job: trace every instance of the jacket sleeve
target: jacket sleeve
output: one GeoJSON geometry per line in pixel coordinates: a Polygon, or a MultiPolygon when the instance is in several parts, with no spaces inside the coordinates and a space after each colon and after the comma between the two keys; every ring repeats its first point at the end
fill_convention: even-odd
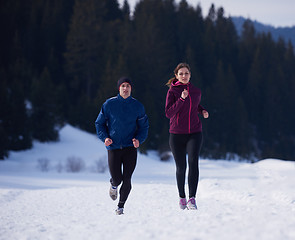
{"type": "Polygon", "coordinates": [[[202,114],[202,111],[205,110],[207,110],[201,105],[199,105],[198,108],[198,113],[201,114],[202,114]]]}
{"type": "Polygon", "coordinates": [[[181,108],[185,100],[181,98],[178,98],[176,99],[173,93],[172,93],[169,89],[167,93],[166,100],[165,111],[166,117],[170,119],[171,118],[175,115],[177,114],[177,113],[181,108]]]}
{"type": "Polygon", "coordinates": [[[104,142],[105,140],[108,136],[107,119],[106,115],[105,114],[105,103],[102,107],[100,112],[95,122],[96,132],[99,139],[104,142]]]}
{"type": "Polygon", "coordinates": [[[141,145],[146,139],[148,135],[149,123],[148,118],[146,114],[143,106],[142,105],[141,111],[138,117],[137,122],[137,130],[135,136],[136,139],[140,141],[139,142],[141,145]]]}

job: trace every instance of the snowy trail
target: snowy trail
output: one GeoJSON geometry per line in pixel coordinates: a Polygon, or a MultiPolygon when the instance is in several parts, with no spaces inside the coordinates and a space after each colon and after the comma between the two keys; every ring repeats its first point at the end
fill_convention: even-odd
{"type": "Polygon", "coordinates": [[[117,201],[112,201],[108,195],[109,185],[109,173],[97,174],[92,171],[93,162],[99,157],[103,158],[106,153],[104,146],[92,135],[88,134],[67,125],[61,132],[61,139],[60,143],[44,144],[36,143],[32,150],[12,153],[9,159],[0,163],[0,240],[44,240],[69,240],[91,239],[108,240],[112,239],[121,240],[177,240],[181,239],[192,240],[249,240],[295,240],[295,162],[288,162],[270,159],[253,164],[236,162],[204,160],[200,160],[200,179],[197,197],[198,211],[179,210],[178,199],[175,177],[175,165],[173,161],[167,162],[161,162],[155,154],[143,155],[139,154],[138,163],[133,178],[133,188],[125,207],[125,214],[121,216],[115,215],[114,211],[116,207],[117,201]],[[44,157],[48,158],[53,166],[60,161],[64,161],[70,156],[80,157],[85,161],[86,170],[78,173],[56,172],[53,167],[46,173],[40,172],[36,167],[37,160],[44,157]]]}
{"type": "MultiPolygon", "coordinates": [[[[144,181],[139,177],[135,178],[133,188],[125,208],[125,214],[117,217],[114,212],[116,205],[108,196],[109,181],[103,181],[71,182],[76,187],[63,187],[63,184],[70,184],[70,180],[59,180],[60,186],[52,189],[0,189],[1,218],[0,239],[121,239],[211,239],[295,239],[295,193],[289,189],[294,189],[294,174],[295,164],[269,160],[254,164],[235,164],[230,168],[222,166],[219,162],[201,161],[201,167],[204,173],[201,179],[198,192],[198,211],[181,211],[177,206],[178,201],[176,187],[173,181],[169,183],[160,183],[161,179],[149,184],[149,178],[144,181]],[[207,176],[203,176],[207,172],[212,172],[207,176]],[[285,165],[279,169],[273,169],[285,165]]],[[[108,175],[104,174],[101,178],[108,179],[108,175]]],[[[20,177],[24,182],[26,177],[20,177]]]]}

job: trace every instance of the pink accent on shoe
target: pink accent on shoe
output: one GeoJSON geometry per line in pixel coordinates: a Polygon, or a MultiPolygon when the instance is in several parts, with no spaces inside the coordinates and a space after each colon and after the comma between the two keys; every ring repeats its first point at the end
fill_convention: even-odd
{"type": "Polygon", "coordinates": [[[187,201],[190,202],[195,205],[195,198],[191,198],[187,201]]]}
{"type": "Polygon", "coordinates": [[[196,202],[194,197],[193,197],[189,199],[187,205],[188,209],[193,210],[197,210],[196,202]]]}
{"type": "Polygon", "coordinates": [[[187,203],[186,198],[180,198],[179,204],[180,208],[184,210],[185,209],[187,208],[187,203]]]}

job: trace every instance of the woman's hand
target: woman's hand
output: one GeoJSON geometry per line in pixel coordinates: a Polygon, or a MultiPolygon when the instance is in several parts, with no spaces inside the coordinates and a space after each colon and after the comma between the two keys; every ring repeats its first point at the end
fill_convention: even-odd
{"type": "Polygon", "coordinates": [[[188,95],[188,91],[185,89],[184,89],[181,95],[181,98],[185,99],[188,95]]]}
{"type": "Polygon", "coordinates": [[[139,146],[139,140],[138,140],[134,138],[133,137],[132,141],[135,148],[138,148],[139,146]]]}
{"type": "Polygon", "coordinates": [[[209,113],[205,110],[203,110],[202,113],[204,118],[208,118],[209,117],[209,113]]]}
{"type": "Polygon", "coordinates": [[[104,143],[106,147],[107,146],[108,146],[112,144],[113,143],[112,139],[108,138],[106,138],[104,143]]]}

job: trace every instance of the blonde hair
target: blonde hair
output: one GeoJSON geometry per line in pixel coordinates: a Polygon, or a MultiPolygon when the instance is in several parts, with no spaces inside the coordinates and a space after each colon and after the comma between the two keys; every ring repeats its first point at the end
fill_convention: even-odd
{"type": "MultiPolygon", "coordinates": [[[[177,75],[177,74],[179,70],[179,69],[183,68],[187,68],[189,71],[190,73],[190,68],[189,64],[185,63],[179,63],[175,69],[174,70],[174,75],[177,75]]],[[[170,89],[171,87],[172,80],[173,82],[176,78],[175,76],[171,78],[170,78],[166,84],[170,89]]]]}

